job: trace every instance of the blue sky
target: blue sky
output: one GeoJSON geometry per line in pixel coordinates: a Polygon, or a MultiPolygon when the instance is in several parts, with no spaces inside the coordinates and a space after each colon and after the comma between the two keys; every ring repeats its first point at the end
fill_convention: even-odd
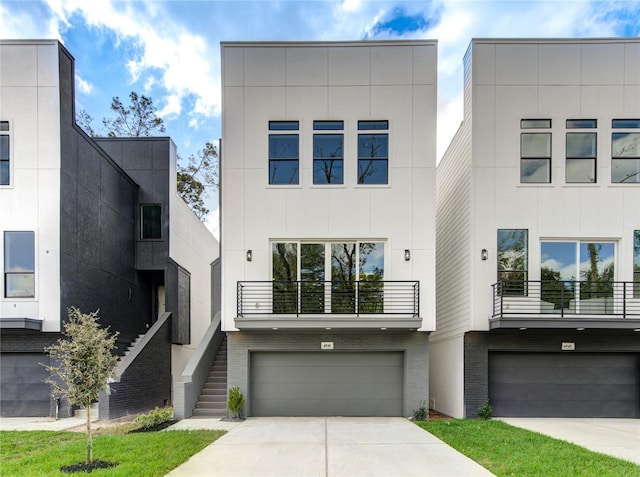
{"type": "MultiPolygon", "coordinates": [[[[0,4],[0,37],[7,39],[59,38],[75,58],[77,110],[84,110],[94,118],[93,127],[100,134],[103,116],[108,116],[112,96],[118,96],[127,104],[129,92],[134,91],[152,97],[181,156],[187,157],[202,148],[207,141],[214,142],[220,137],[220,41],[293,41],[421,38],[438,40],[438,109],[438,158],[442,155],[462,120],[462,59],[471,39],[475,37],[591,37],[640,36],[640,0],[597,1],[579,0],[538,1],[534,0],[430,0],[424,1],[304,0],[222,1],[198,0],[188,1],[170,0],[3,0],[0,4]]],[[[213,198],[208,201],[211,229],[217,223],[216,202],[213,198]]]]}

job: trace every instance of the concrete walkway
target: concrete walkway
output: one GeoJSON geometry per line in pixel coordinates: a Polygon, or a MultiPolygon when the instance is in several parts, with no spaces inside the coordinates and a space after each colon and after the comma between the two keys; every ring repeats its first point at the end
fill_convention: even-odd
{"type": "Polygon", "coordinates": [[[584,447],[590,450],[630,461],[640,465],[640,419],[568,418],[497,418],[511,425],[537,432],[584,447]]]}
{"type": "MultiPolygon", "coordinates": [[[[404,418],[319,418],[308,417],[304,418],[251,418],[235,426],[225,435],[167,475],[173,477],[215,476],[220,477],[271,477],[340,477],[376,476],[385,477],[441,476],[460,477],[489,476],[493,474],[404,418]]],[[[204,422],[197,419],[186,419],[171,428],[184,428],[188,422],[191,429],[197,426],[204,427],[204,422]]]]}

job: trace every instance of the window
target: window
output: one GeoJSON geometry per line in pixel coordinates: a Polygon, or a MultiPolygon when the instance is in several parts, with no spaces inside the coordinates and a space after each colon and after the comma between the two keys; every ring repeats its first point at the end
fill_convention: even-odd
{"type": "Polygon", "coordinates": [[[597,154],[596,139],[596,133],[588,133],[568,132],[566,135],[566,183],[596,183],[596,158],[597,154]]]}
{"type": "MultiPolygon", "coordinates": [[[[313,184],[343,184],[343,147],[344,137],[343,133],[318,133],[313,135],[313,184]]],[[[314,121],[313,126],[316,131],[340,131],[344,130],[343,121],[314,121]]]]}
{"type": "Polygon", "coordinates": [[[162,239],[162,222],[161,205],[157,204],[141,204],[141,239],[162,239]]]}
{"type": "Polygon", "coordinates": [[[502,291],[504,295],[527,295],[528,267],[528,229],[499,229],[497,235],[497,280],[502,283],[502,291]]]}
{"type": "Polygon", "coordinates": [[[272,243],[273,313],[298,313],[298,305],[301,313],[382,313],[384,309],[383,285],[384,275],[384,242],[357,242],[322,242],[318,243],[296,242],[280,242],[272,243]],[[300,282],[299,295],[297,291],[298,280],[300,282]]]}
{"type": "Polygon", "coordinates": [[[289,131],[299,131],[299,121],[269,121],[269,130],[273,132],[269,136],[269,184],[288,184],[292,185],[299,184],[299,137],[298,133],[292,133],[289,131]]]}
{"type": "Polygon", "coordinates": [[[634,233],[633,258],[633,271],[634,293],[634,298],[640,298],[640,230],[635,230],[634,233]]]}
{"type": "Polygon", "coordinates": [[[35,259],[34,232],[28,231],[22,231],[12,232],[6,231],[4,234],[4,269],[5,287],[4,294],[5,298],[31,298],[35,296],[35,259]]]}
{"type": "Polygon", "coordinates": [[[10,185],[10,137],[8,133],[9,129],[9,121],[0,121],[0,185],[10,185]]]}
{"type": "MultiPolygon", "coordinates": [[[[521,171],[520,173],[521,183],[551,183],[551,133],[529,132],[523,132],[521,135],[521,171]]],[[[551,119],[521,119],[521,129],[547,129],[551,128],[551,119]]]]}
{"type": "MultiPolygon", "coordinates": [[[[612,132],[612,173],[611,180],[615,183],[640,183],[640,132],[630,131],[612,132]]],[[[612,128],[617,129],[640,129],[640,119],[614,119],[612,122],[612,128]]]]}
{"type": "Polygon", "coordinates": [[[562,308],[567,312],[585,311],[588,309],[596,313],[604,313],[611,304],[607,302],[613,295],[615,244],[611,242],[567,241],[541,241],[541,264],[542,300],[549,303],[554,303],[556,309],[562,308]],[[577,308],[582,302],[582,310],[577,308]]]}
{"type": "Polygon", "coordinates": [[[388,121],[358,121],[358,130],[363,131],[382,131],[380,132],[358,134],[358,184],[388,184],[388,132],[382,132],[388,129],[388,121]]]}

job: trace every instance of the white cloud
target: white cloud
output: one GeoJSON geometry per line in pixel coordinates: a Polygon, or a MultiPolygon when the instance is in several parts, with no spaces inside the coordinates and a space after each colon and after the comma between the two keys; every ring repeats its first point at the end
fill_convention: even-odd
{"type": "Polygon", "coordinates": [[[77,73],[75,76],[76,85],[76,89],[83,94],[90,95],[93,89],[93,85],[89,82],[80,77],[77,73]]]}
{"type": "Polygon", "coordinates": [[[205,222],[205,226],[206,226],[218,241],[220,239],[219,228],[219,209],[215,209],[208,215],[205,222]]]}

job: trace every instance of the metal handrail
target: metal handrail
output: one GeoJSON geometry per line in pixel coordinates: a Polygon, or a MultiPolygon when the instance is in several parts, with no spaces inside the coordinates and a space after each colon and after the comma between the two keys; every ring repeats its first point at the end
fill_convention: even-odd
{"type": "Polygon", "coordinates": [[[419,316],[419,281],[390,281],[362,280],[360,281],[243,281],[237,283],[237,317],[251,315],[292,315],[296,316],[315,315],[401,315],[415,317],[419,316]]]}
{"type": "Polygon", "coordinates": [[[563,318],[568,315],[573,317],[586,315],[600,317],[623,318],[640,317],[640,283],[634,282],[605,281],[515,280],[503,280],[492,285],[493,301],[493,317],[499,317],[507,315],[553,315],[563,318]]]}

